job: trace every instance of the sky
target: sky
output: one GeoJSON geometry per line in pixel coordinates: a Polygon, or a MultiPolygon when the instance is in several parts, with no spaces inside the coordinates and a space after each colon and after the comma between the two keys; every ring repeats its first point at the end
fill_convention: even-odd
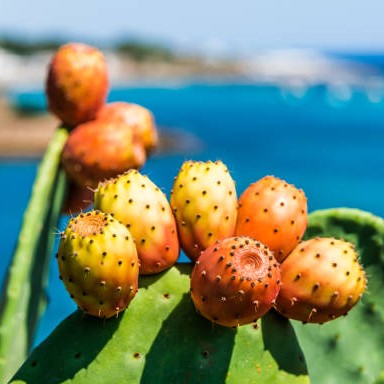
{"type": "Polygon", "coordinates": [[[214,50],[218,51],[249,52],[262,49],[291,48],[316,48],[343,51],[384,51],[384,0],[323,0],[319,1],[303,0],[238,0],[234,1],[220,0],[196,0],[185,2],[181,0],[41,0],[0,0],[0,35],[15,33],[28,38],[63,37],[91,40],[94,44],[108,42],[119,38],[132,37],[172,44],[179,47],[214,50]]]}

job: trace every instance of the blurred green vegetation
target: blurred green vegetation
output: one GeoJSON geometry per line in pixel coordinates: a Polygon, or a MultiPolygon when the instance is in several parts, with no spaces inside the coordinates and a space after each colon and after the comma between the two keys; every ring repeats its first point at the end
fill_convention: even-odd
{"type": "Polygon", "coordinates": [[[38,52],[47,50],[52,51],[57,49],[63,42],[55,39],[51,40],[51,39],[35,41],[31,41],[25,40],[21,38],[15,37],[0,37],[0,48],[16,54],[23,55],[30,55],[38,52]]]}
{"type": "Polygon", "coordinates": [[[154,60],[171,61],[175,58],[175,54],[171,50],[167,48],[157,44],[145,43],[144,42],[131,40],[131,41],[122,42],[115,46],[115,50],[120,53],[128,55],[137,61],[154,60]]]}
{"type": "MultiPolygon", "coordinates": [[[[162,44],[142,41],[137,39],[127,39],[123,40],[121,39],[117,42],[113,44],[108,44],[108,46],[99,48],[103,50],[107,50],[129,56],[136,61],[145,61],[149,60],[164,61],[173,61],[176,57],[175,53],[170,49],[162,44]]],[[[26,40],[25,38],[16,36],[0,36],[0,48],[15,54],[26,56],[29,55],[44,51],[55,51],[63,44],[69,41],[76,41],[72,39],[69,40],[54,38],[35,40],[26,40]]],[[[91,45],[96,45],[92,43],[88,43],[91,45]]]]}

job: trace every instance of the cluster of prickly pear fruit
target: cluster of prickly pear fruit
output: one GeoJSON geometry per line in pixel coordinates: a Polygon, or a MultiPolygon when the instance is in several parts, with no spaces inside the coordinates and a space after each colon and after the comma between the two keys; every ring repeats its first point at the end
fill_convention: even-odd
{"type": "Polygon", "coordinates": [[[304,192],[282,180],[272,176],[266,176],[248,187],[239,198],[239,204],[236,228],[236,235],[248,236],[256,239],[267,245],[271,250],[280,264],[281,274],[281,289],[276,299],[275,308],[286,317],[304,322],[322,323],[346,314],[359,300],[366,288],[366,280],[364,272],[358,261],[358,256],[354,250],[352,245],[342,240],[323,238],[310,239],[305,242],[300,242],[305,232],[307,225],[307,201],[304,192]]]}
{"type": "Polygon", "coordinates": [[[267,176],[250,185],[239,198],[237,210],[232,200],[234,185],[233,181],[223,185],[222,180],[212,172],[212,163],[185,162],[175,180],[171,198],[171,203],[178,225],[181,247],[192,260],[196,262],[191,281],[192,298],[198,311],[205,317],[216,323],[229,326],[239,325],[255,320],[272,307],[288,318],[309,322],[323,323],[345,314],[356,304],[366,287],[365,275],[350,244],[334,239],[316,239],[313,246],[300,242],[307,228],[307,200],[303,191],[274,176],[267,176]],[[266,272],[262,259],[253,257],[261,249],[271,261],[266,272]],[[264,277],[252,278],[252,273],[257,277],[261,269],[270,280],[265,281],[264,277]],[[235,220],[235,226],[225,227],[230,218],[235,220]],[[215,211],[222,215],[218,219],[214,215],[215,211]],[[253,304],[258,302],[258,310],[253,304]],[[247,274],[242,270],[244,264],[247,274]]]}
{"type": "Polygon", "coordinates": [[[166,196],[148,177],[141,174],[136,170],[130,170],[119,176],[99,183],[98,187],[94,194],[94,210],[71,219],[61,239],[58,257],[59,271],[66,288],[79,307],[89,314],[101,317],[108,317],[126,308],[137,290],[138,279],[139,275],[159,273],[175,264],[178,258],[180,249],[175,219],[166,196]],[[123,252],[129,253],[131,260],[123,257],[123,252]],[[129,298],[124,298],[123,294],[130,294],[129,298]],[[127,268],[131,266],[128,273],[127,268]]]}
{"type": "MultiPolygon", "coordinates": [[[[276,177],[268,176],[250,185],[237,201],[235,184],[223,162],[186,161],[181,167],[175,179],[169,202],[163,192],[147,177],[135,170],[130,170],[117,177],[99,183],[94,195],[94,207],[113,218],[127,232],[134,243],[140,265],[136,274],[151,274],[158,273],[174,265],[178,258],[180,247],[195,264],[191,278],[191,296],[198,312],[213,322],[232,327],[255,321],[273,307],[286,317],[307,322],[322,323],[346,314],[359,300],[366,288],[366,278],[352,245],[341,240],[324,238],[318,238],[300,242],[307,226],[307,202],[304,192],[276,177]]],[[[65,250],[78,246],[77,236],[64,236],[65,250]]],[[[72,264],[79,261],[74,257],[65,257],[66,263],[59,262],[60,269],[72,270],[72,264]]],[[[67,289],[74,296],[71,290],[87,292],[76,277],[76,283],[66,284],[67,289]]],[[[98,270],[95,264],[91,272],[87,266],[88,277],[98,280],[93,274],[93,269],[98,270]]],[[[93,307],[91,311],[87,300],[87,311],[94,314],[100,309],[93,307]]],[[[88,256],[92,257],[94,247],[87,245],[88,256]]],[[[84,309],[84,303],[75,296],[76,302],[84,309]]],[[[80,272],[84,274],[85,265],[81,265],[80,272]]],[[[116,273],[111,269],[111,277],[116,273]]]]}
{"type": "Polygon", "coordinates": [[[95,188],[99,181],[116,176],[129,169],[140,169],[144,164],[148,155],[153,151],[158,142],[158,135],[153,116],[149,110],[139,105],[121,102],[106,104],[109,83],[108,78],[108,67],[102,52],[95,48],[81,43],[68,43],[59,48],[50,61],[46,82],[46,93],[49,110],[59,118],[61,122],[71,130],[62,155],[62,163],[66,172],[73,181],[81,186],[95,188]]]}

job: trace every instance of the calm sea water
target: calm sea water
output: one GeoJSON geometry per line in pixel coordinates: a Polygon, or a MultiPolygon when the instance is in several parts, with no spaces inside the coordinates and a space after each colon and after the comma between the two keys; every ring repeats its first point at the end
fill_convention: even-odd
{"type": "MultiPolygon", "coordinates": [[[[183,144],[174,148],[171,154],[158,154],[148,161],[143,171],[168,194],[172,186],[173,179],[183,161],[187,159],[212,160],[220,159],[225,162],[237,184],[237,190],[239,194],[252,182],[268,174],[274,174],[303,189],[307,196],[310,211],[323,208],[344,206],[363,209],[384,217],[384,206],[382,198],[384,190],[384,101],[379,98],[374,99],[362,89],[341,88],[336,90],[323,86],[292,90],[274,86],[240,85],[203,85],[195,84],[186,86],[160,87],[142,87],[114,89],[110,96],[111,101],[123,100],[140,104],[152,110],[161,131],[178,133],[186,140],[183,144]]],[[[0,225],[2,257],[0,261],[0,278],[3,279],[16,239],[37,167],[37,161],[4,161],[0,163],[0,177],[3,186],[0,190],[0,198],[3,203],[0,225]]],[[[51,264],[48,290],[49,304],[38,331],[36,343],[45,338],[60,321],[74,310],[75,306],[59,281],[56,263],[53,259],[51,264]]],[[[27,96],[38,105],[44,101],[41,93],[27,96]]],[[[67,220],[65,216],[59,226],[63,229],[67,220]]]]}

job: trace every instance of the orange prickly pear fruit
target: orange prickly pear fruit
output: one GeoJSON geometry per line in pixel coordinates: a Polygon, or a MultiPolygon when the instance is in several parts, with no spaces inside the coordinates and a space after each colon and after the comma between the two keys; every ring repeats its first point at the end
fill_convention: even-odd
{"type": "Polygon", "coordinates": [[[276,258],[280,263],[292,251],[302,238],[306,229],[308,220],[307,209],[307,200],[303,191],[298,189],[294,186],[280,179],[273,176],[266,176],[249,186],[242,194],[239,199],[236,229],[236,235],[248,236],[260,241],[268,246],[270,250],[274,252],[276,258]]]}
{"type": "Polygon", "coordinates": [[[149,110],[142,106],[136,104],[124,102],[112,102],[101,107],[96,116],[97,119],[104,119],[120,121],[128,125],[142,142],[148,156],[154,149],[155,149],[158,143],[158,134],[153,115],[149,110]]]}
{"type": "Polygon", "coordinates": [[[81,123],[94,119],[99,108],[105,103],[108,92],[109,82],[108,71],[106,62],[102,52],[95,48],[81,43],[72,42],[64,45],[59,48],[53,56],[48,68],[48,73],[46,81],[46,94],[48,105],[48,109],[62,121],[65,126],[73,127],[81,123]]]}
{"type": "Polygon", "coordinates": [[[345,241],[332,238],[321,238],[317,237],[300,243],[281,264],[281,278],[282,286],[276,302],[276,308],[283,316],[304,322],[317,323],[323,323],[347,314],[357,303],[366,289],[367,281],[363,267],[359,264],[358,257],[353,245],[345,241]]]}
{"type": "Polygon", "coordinates": [[[78,125],[75,129],[71,131],[63,150],[61,158],[63,166],[67,174],[76,182],[80,185],[96,188],[99,182],[105,179],[114,177],[132,168],[141,168],[146,160],[145,150],[140,140],[138,141],[132,130],[125,123],[102,120],[94,120],[89,122],[78,125]]]}

